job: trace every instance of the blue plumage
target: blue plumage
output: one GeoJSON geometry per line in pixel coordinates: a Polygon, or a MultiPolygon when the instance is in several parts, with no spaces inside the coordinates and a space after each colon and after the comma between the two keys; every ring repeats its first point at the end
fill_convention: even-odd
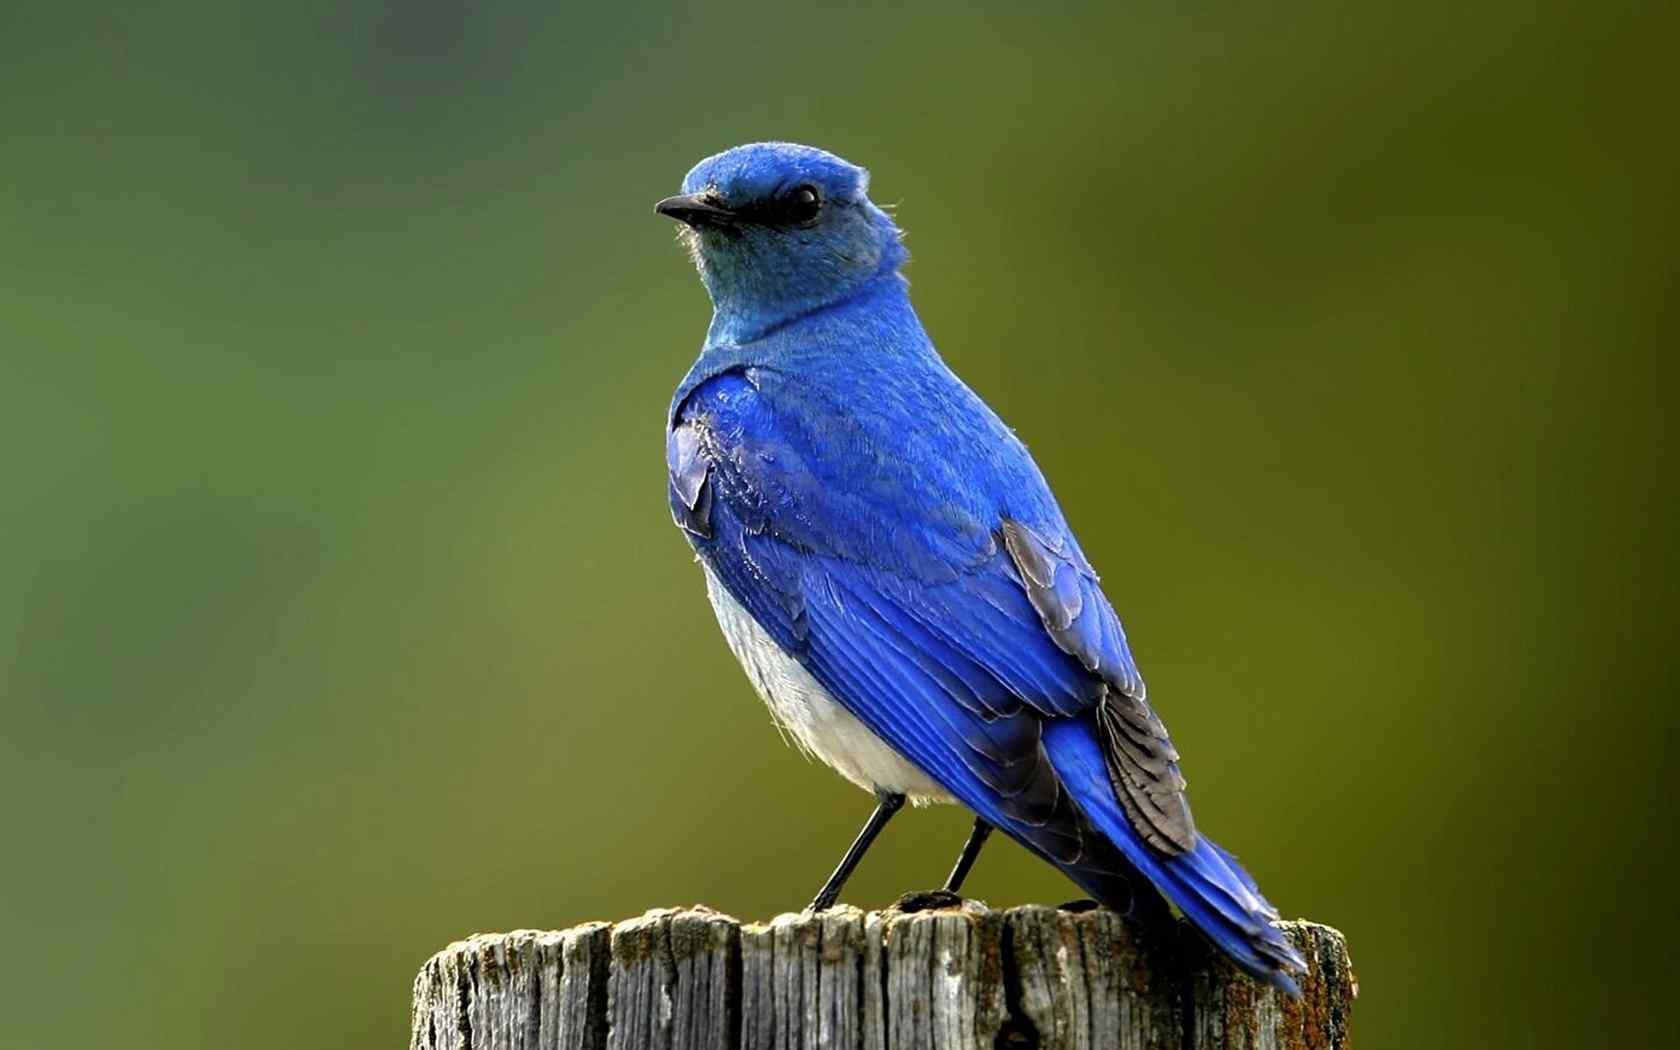
{"type": "MultiPolygon", "coordinates": [[[[1194,830],[1170,738],[1151,707],[1121,626],[1039,470],[1019,440],[942,362],[913,312],[899,270],[906,258],[895,225],[868,200],[863,170],[821,151],[783,143],[740,147],[701,162],[661,210],[679,219],[716,309],[705,347],[672,399],[667,449],[672,512],[730,606],[743,608],[774,653],[750,659],[751,640],[731,639],[763,692],[791,689],[795,706],[822,694],[939,788],[1059,867],[1105,904],[1127,907],[1143,875],[1242,967],[1289,990],[1301,961],[1270,921],[1277,916],[1234,860],[1194,830]]],[[[837,762],[828,752],[858,743],[805,741],[859,782],[868,763],[837,762]]],[[[916,791],[895,783],[866,783],[880,792],[916,791]]]]}

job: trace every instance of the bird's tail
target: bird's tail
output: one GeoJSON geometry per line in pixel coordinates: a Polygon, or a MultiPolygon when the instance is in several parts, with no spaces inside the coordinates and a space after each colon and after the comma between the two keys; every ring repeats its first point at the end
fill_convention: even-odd
{"type": "MultiPolygon", "coordinates": [[[[1063,784],[1088,820],[1213,942],[1247,972],[1297,997],[1300,992],[1290,972],[1303,970],[1306,963],[1271,922],[1279,916],[1235,858],[1199,833],[1190,851],[1169,857],[1149,847],[1131,826],[1114,793],[1094,727],[1085,720],[1066,719],[1047,721],[1042,742],[1063,784]]],[[[1070,868],[1068,875],[1102,900],[1108,880],[1070,868]]]]}

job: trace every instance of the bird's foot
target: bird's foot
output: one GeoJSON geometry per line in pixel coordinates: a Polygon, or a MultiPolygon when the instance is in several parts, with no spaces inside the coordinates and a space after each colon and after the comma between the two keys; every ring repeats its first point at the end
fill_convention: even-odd
{"type": "Polygon", "coordinates": [[[825,888],[806,906],[805,911],[813,913],[822,913],[834,907],[838,899],[838,892],[831,893],[825,888]]]}
{"type": "Polygon", "coordinates": [[[1101,907],[1100,903],[1090,898],[1080,898],[1063,903],[1057,906],[1057,911],[1078,914],[1096,910],[1101,907]]]}
{"type": "Polygon", "coordinates": [[[964,899],[958,894],[944,889],[907,891],[894,902],[893,908],[902,913],[909,914],[924,911],[960,907],[964,899]]]}

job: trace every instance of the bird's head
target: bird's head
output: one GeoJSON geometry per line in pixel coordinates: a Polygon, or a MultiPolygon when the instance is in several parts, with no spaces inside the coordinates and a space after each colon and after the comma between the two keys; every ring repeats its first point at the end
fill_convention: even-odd
{"type": "Polygon", "coordinates": [[[760,143],[741,146],[702,160],[684,177],[681,194],[658,202],[655,210],[684,224],[681,231],[718,313],[713,332],[731,340],[744,339],[792,318],[850,297],[883,276],[897,282],[897,271],[907,257],[893,220],[867,198],[868,172],[824,150],[788,143],[760,143]]]}

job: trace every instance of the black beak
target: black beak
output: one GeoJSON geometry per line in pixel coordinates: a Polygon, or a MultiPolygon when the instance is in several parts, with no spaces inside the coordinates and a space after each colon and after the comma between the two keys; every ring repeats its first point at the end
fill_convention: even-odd
{"type": "Polygon", "coordinates": [[[734,225],[737,219],[736,213],[719,205],[709,194],[690,194],[669,197],[658,202],[655,207],[656,212],[695,228],[706,226],[719,227],[729,227],[734,225]]]}

